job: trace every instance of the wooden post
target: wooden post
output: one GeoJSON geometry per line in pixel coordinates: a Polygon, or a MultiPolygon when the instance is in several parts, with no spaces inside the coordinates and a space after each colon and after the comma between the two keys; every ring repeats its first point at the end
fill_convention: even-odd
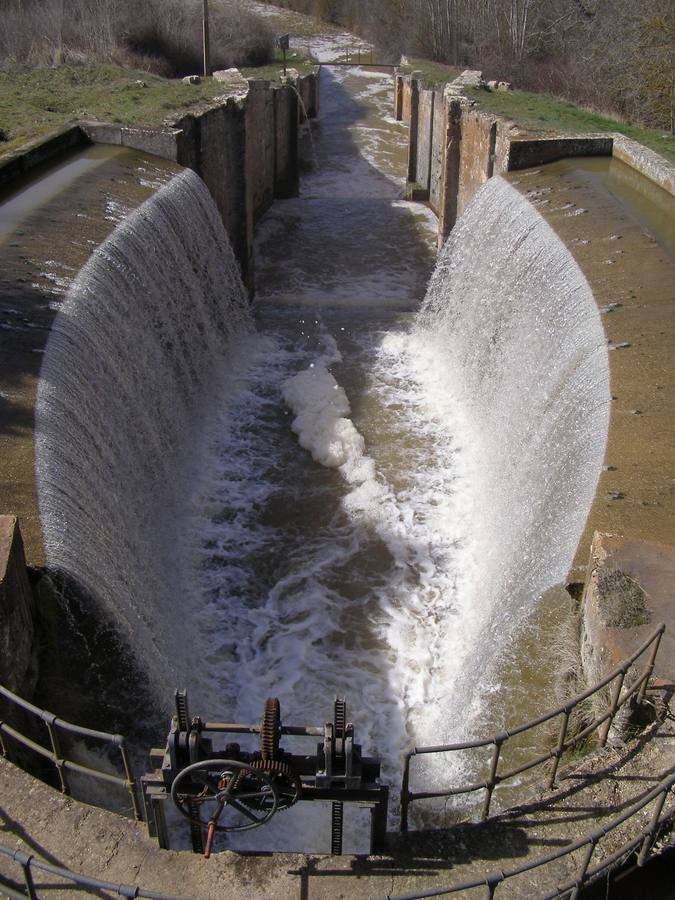
{"type": "Polygon", "coordinates": [[[210,57],[209,34],[209,15],[208,0],[203,0],[203,59],[204,63],[203,68],[203,73],[205,77],[210,76],[210,57]]]}

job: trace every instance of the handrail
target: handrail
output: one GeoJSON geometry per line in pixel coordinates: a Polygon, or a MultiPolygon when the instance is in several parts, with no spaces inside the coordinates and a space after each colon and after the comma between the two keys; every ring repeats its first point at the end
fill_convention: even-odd
{"type": "Polygon", "coordinates": [[[587,848],[575,877],[563,884],[556,885],[554,890],[542,896],[539,900],[549,900],[571,892],[571,900],[577,900],[582,888],[601,873],[635,850],[640,847],[637,862],[638,866],[643,866],[658,834],[660,827],[667,821],[673,818],[674,810],[663,816],[667,796],[675,786],[675,767],[671,767],[665,774],[659,784],[615,819],[582,838],[546,856],[537,859],[510,870],[494,872],[475,880],[444,888],[440,888],[418,893],[402,895],[386,894],[386,900],[424,900],[428,898],[447,895],[483,886],[487,888],[487,899],[492,900],[498,887],[509,879],[549,864],[582,849],[587,848]],[[631,818],[655,800],[656,804],[648,825],[619,849],[591,868],[591,863],[594,852],[605,836],[631,818]]]}
{"type": "Polygon", "coordinates": [[[47,728],[50,746],[45,746],[37,742],[0,718],[0,753],[6,757],[10,756],[4,738],[8,737],[52,762],[58,773],[62,793],[70,794],[68,772],[74,772],[123,787],[129,792],[135,818],[142,821],[142,816],[138,793],[138,787],[124,736],[86,728],[69,722],[48,711],[36,706],[0,685],[0,697],[4,697],[9,703],[41,720],[47,728]],[[86,766],[65,757],[61,749],[58,735],[59,731],[104,742],[115,748],[119,751],[124,772],[124,777],[86,766]]]}
{"type": "Polygon", "coordinates": [[[600,746],[605,746],[613,721],[620,708],[637,692],[638,702],[642,702],[649,679],[653,672],[656,657],[665,626],[661,623],[652,634],[635,652],[595,685],[567,702],[535,719],[486,739],[442,745],[414,747],[405,754],[401,796],[401,816],[400,831],[408,831],[408,813],[410,804],[416,800],[450,797],[482,790],[487,791],[481,816],[482,822],[488,818],[493,793],[496,786],[550,760],[553,762],[547,785],[549,789],[554,787],[560,761],[563,754],[601,726],[600,746]],[[443,790],[411,792],[409,788],[411,759],[418,755],[462,751],[493,746],[489,777],[485,780],[443,790]],[[503,747],[508,740],[554,719],[559,716],[563,717],[555,748],[504,774],[497,773],[503,747]],[[568,730],[570,715],[574,708],[612,683],[610,706],[589,725],[576,735],[569,739],[568,730]],[[631,667],[651,647],[649,658],[644,669],[630,686],[624,690],[624,681],[631,667]]]}
{"type": "MultiPolygon", "coordinates": [[[[145,889],[141,887],[109,882],[76,873],[64,868],[51,864],[23,851],[10,849],[0,845],[0,855],[5,857],[18,864],[22,868],[26,893],[16,891],[0,877],[0,889],[11,898],[19,898],[19,900],[38,898],[32,874],[32,869],[37,869],[84,887],[90,887],[131,898],[139,897],[154,900],[191,900],[186,896],[170,895],[145,889]]],[[[50,891],[54,888],[51,884],[50,891]]]]}

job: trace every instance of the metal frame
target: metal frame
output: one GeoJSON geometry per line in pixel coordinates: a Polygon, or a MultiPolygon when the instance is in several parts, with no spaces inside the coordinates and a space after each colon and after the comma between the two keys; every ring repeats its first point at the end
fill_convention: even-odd
{"type": "Polygon", "coordinates": [[[47,730],[50,747],[42,746],[0,718],[0,753],[7,758],[12,759],[5,738],[8,737],[48,760],[55,766],[59,779],[61,792],[68,795],[70,791],[68,772],[74,772],[122,787],[129,792],[135,819],[143,820],[132,762],[123,736],[94,730],[73,724],[57,717],[55,714],[37,707],[0,685],[0,695],[15,707],[27,712],[43,722],[47,730]],[[88,767],[66,758],[62,751],[59,739],[59,731],[85,738],[97,740],[117,749],[120,753],[124,777],[88,767]]]}
{"type": "Polygon", "coordinates": [[[647,862],[648,855],[662,827],[675,818],[675,808],[664,815],[666,800],[675,787],[675,766],[666,773],[661,782],[640,800],[615,819],[581,839],[551,854],[510,870],[491,873],[482,878],[445,888],[440,888],[424,892],[404,895],[387,895],[386,900],[422,900],[433,897],[449,895],[484,886],[487,900],[492,900],[499,886],[509,879],[552,863],[585,848],[585,852],[575,876],[546,894],[540,896],[540,900],[550,900],[568,894],[571,900],[577,900],[583,887],[599,876],[602,872],[615,866],[632,853],[637,851],[637,865],[641,867],[647,862]],[[653,802],[655,806],[647,826],[636,836],[591,868],[592,858],[595,850],[607,835],[653,802]]]}
{"type": "Polygon", "coordinates": [[[408,829],[408,815],[410,803],[417,800],[450,797],[482,790],[486,792],[480,821],[485,821],[489,816],[492,797],[496,786],[549,761],[553,761],[547,784],[548,790],[554,787],[560,761],[564,753],[586,738],[601,725],[600,746],[605,746],[613,721],[619,709],[636,694],[638,704],[643,701],[648,682],[653,672],[656,657],[665,626],[661,623],[654,633],[642,644],[640,648],[601,681],[565,704],[540,717],[514,729],[505,731],[488,739],[446,745],[415,747],[405,755],[401,794],[401,817],[400,830],[405,833],[408,829]],[[473,783],[446,790],[413,792],[409,790],[411,761],[414,756],[468,750],[493,746],[489,777],[486,781],[473,783]],[[498,773],[501,750],[509,739],[541,725],[560,716],[562,717],[556,748],[503,774],[498,773]],[[606,711],[575,736],[568,738],[568,729],[570,714],[575,707],[611,684],[611,702],[606,711]],[[626,674],[639,658],[652,648],[645,668],[627,690],[623,691],[626,674]]]}
{"type": "MultiPolygon", "coordinates": [[[[379,759],[360,757],[360,774],[352,773],[352,750],[357,749],[353,743],[353,729],[347,724],[345,744],[345,774],[341,775],[332,772],[329,747],[334,738],[333,723],[328,722],[323,726],[303,726],[281,725],[278,734],[323,739],[325,771],[317,772],[316,757],[292,754],[295,774],[299,777],[315,777],[314,785],[303,781],[301,801],[332,801],[331,834],[331,850],[334,855],[340,855],[342,850],[341,831],[342,820],[340,804],[351,803],[370,808],[371,816],[370,846],[371,853],[384,852],[387,846],[387,823],[389,792],[388,786],[375,783],[380,771],[379,759]]],[[[196,737],[218,734],[229,735],[245,734],[260,735],[261,723],[246,724],[202,721],[197,717],[191,720],[187,711],[187,698],[178,690],[176,697],[181,713],[174,721],[166,750],[154,749],[150,751],[150,759],[157,767],[154,773],[142,776],[141,783],[149,836],[157,839],[161,849],[171,849],[164,809],[164,805],[169,797],[167,777],[180,763],[176,756],[176,745],[170,737],[179,726],[178,719],[183,719],[181,729],[190,728],[189,744],[196,752],[196,737]]],[[[193,851],[202,853],[201,829],[197,826],[193,831],[193,851]]],[[[207,739],[206,746],[211,747],[211,741],[207,739]]]]}
{"type": "MultiPolygon", "coordinates": [[[[39,898],[33,878],[32,870],[36,869],[64,879],[76,885],[94,888],[130,898],[140,897],[152,900],[190,900],[184,896],[172,895],[147,890],[142,887],[109,882],[76,873],[58,866],[52,865],[28,853],[18,850],[12,850],[0,845],[0,855],[11,860],[21,867],[26,891],[25,893],[15,890],[0,875],[0,888],[8,897],[19,900],[39,898]]],[[[50,884],[48,890],[51,895],[54,885],[50,884]]]]}

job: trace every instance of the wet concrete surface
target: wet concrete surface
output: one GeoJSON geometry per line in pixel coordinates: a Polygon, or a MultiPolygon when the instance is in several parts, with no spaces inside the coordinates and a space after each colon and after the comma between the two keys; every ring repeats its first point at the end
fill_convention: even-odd
{"type": "Polygon", "coordinates": [[[635,192],[626,198],[617,179],[611,180],[587,167],[564,162],[512,174],[508,179],[535,202],[538,209],[573,254],[594,295],[601,315],[610,356],[611,412],[604,467],[573,565],[572,581],[583,576],[594,530],[669,544],[675,543],[672,422],[674,413],[672,368],[675,357],[675,261],[667,248],[675,211],[675,200],[661,191],[665,213],[658,213],[665,229],[659,233],[653,216],[647,223],[644,208],[635,210],[635,192]]]}

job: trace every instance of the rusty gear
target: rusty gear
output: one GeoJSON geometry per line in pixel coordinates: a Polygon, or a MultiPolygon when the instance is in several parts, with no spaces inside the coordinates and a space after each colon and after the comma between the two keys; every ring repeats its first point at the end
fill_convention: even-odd
{"type": "Polygon", "coordinates": [[[278,698],[268,698],[265,703],[263,717],[260,729],[260,751],[261,755],[264,760],[274,760],[278,757],[280,734],[280,706],[278,698]]]}
{"type": "Polygon", "coordinates": [[[290,808],[301,798],[302,786],[301,780],[292,770],[288,764],[280,760],[257,759],[250,763],[251,768],[264,772],[268,777],[272,778],[274,786],[278,793],[277,809],[282,810],[290,808]]]}

